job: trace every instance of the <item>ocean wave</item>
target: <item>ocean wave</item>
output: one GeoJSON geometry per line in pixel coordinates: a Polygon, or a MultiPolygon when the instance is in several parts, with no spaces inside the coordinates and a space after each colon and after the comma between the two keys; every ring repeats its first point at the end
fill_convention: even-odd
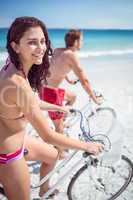
{"type": "Polygon", "coordinates": [[[113,50],[99,51],[83,51],[77,52],[77,55],[81,58],[95,57],[102,56],[115,56],[122,55],[133,54],[133,49],[129,49],[127,50],[113,50]]]}
{"type": "MultiPolygon", "coordinates": [[[[122,55],[133,54],[133,49],[128,49],[126,50],[111,50],[101,51],[103,50],[99,51],[89,51],[85,50],[83,51],[77,52],[77,55],[81,58],[95,57],[102,56],[117,56],[122,55]]],[[[5,61],[8,56],[8,53],[6,52],[0,52],[0,62],[1,62],[5,61]]]]}
{"type": "Polygon", "coordinates": [[[3,61],[1,62],[5,61],[8,56],[8,53],[6,52],[0,52],[0,62],[3,61]]]}

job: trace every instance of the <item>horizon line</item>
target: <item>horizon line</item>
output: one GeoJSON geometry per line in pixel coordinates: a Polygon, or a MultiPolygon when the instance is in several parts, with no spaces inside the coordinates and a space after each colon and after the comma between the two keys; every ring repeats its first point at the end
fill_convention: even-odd
{"type": "MultiPolygon", "coordinates": [[[[68,30],[69,29],[73,29],[86,30],[132,30],[133,32],[133,28],[86,28],[72,27],[47,27],[47,29],[64,29],[68,30]]],[[[0,29],[7,29],[10,27],[0,27],[0,29]]]]}

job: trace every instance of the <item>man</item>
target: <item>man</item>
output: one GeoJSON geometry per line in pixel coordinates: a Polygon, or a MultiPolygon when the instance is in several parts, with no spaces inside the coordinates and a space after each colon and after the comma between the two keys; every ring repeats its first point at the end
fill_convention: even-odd
{"type": "MultiPolygon", "coordinates": [[[[53,57],[51,58],[50,71],[51,75],[50,76],[47,80],[48,81],[48,85],[43,87],[40,93],[41,98],[47,102],[62,106],[65,99],[66,102],[67,100],[67,105],[73,105],[76,99],[76,95],[73,93],[67,90],[60,88],[59,87],[63,80],[66,79],[69,83],[74,84],[74,81],[69,80],[67,76],[67,74],[71,71],[75,72],[74,73],[78,78],[82,85],[84,89],[92,100],[97,104],[101,103],[100,99],[95,96],[85,73],[81,66],[78,58],[76,54],[77,50],[80,50],[82,43],[83,37],[81,31],[77,30],[71,30],[67,32],[65,36],[65,40],[66,48],[58,48],[54,50],[53,57]]],[[[49,112],[49,115],[51,119],[52,119],[55,126],[56,131],[63,133],[63,128],[64,128],[63,124],[63,120],[64,116],[63,113],[51,112],[49,112]]]]}

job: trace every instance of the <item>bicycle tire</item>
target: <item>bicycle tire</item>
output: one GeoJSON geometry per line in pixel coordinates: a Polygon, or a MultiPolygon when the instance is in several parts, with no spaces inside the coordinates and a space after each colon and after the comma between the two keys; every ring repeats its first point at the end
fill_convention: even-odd
{"type": "Polygon", "coordinates": [[[90,133],[93,134],[99,134],[99,133],[108,135],[111,130],[113,129],[114,125],[115,122],[117,117],[116,114],[115,110],[113,108],[107,107],[100,107],[96,109],[96,115],[93,111],[91,114],[87,115],[87,111],[85,114],[86,119],[88,123],[88,128],[90,129],[90,133]]]}
{"type": "MultiPolygon", "coordinates": [[[[81,174],[82,175],[83,175],[90,165],[86,164],[84,164],[76,173],[72,178],[68,186],[67,193],[68,199],[71,200],[78,200],[82,199],[87,200],[91,200],[92,198],[86,196],[87,195],[87,191],[84,193],[85,197],[78,196],[80,195],[78,193],[77,196],[74,196],[73,192],[76,182],[79,180],[80,183],[82,180],[81,174]]],[[[133,165],[130,159],[123,155],[122,154],[121,160],[125,162],[129,168],[128,175],[127,179],[126,177],[124,183],[125,184],[121,184],[123,185],[113,194],[113,193],[111,194],[112,196],[104,198],[102,197],[100,200],[114,200],[119,196],[121,195],[123,191],[127,188],[132,179],[133,175],[133,165]]],[[[90,183],[88,180],[87,190],[90,190],[89,189],[90,183]]],[[[115,188],[115,183],[113,183],[113,187],[115,188]]],[[[93,198],[99,200],[97,197],[95,197],[93,198]]],[[[80,190],[81,192],[81,186],[79,186],[80,190]]],[[[119,186],[119,182],[116,182],[118,184],[119,186]]],[[[105,191],[102,191],[102,193],[104,192],[105,194],[105,191]]],[[[95,194],[94,192],[93,195],[95,194]]],[[[118,181],[118,179],[116,180],[118,181]]],[[[89,196],[89,193],[88,194],[89,196]]]]}

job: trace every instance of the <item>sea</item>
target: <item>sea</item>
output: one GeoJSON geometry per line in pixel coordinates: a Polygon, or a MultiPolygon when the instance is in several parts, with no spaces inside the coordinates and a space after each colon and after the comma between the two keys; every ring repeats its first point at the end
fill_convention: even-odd
{"type": "MultiPolygon", "coordinates": [[[[80,51],[79,56],[82,58],[94,57],[113,56],[117,57],[118,56],[132,56],[133,54],[133,30],[89,30],[85,29],[87,30],[82,30],[84,39],[83,45],[80,51]]],[[[65,46],[64,39],[65,33],[69,30],[65,29],[48,29],[52,47],[55,48],[59,47],[63,47],[65,46]]],[[[7,56],[6,45],[6,37],[8,29],[9,28],[0,28],[0,64],[4,61],[7,56]]]]}

